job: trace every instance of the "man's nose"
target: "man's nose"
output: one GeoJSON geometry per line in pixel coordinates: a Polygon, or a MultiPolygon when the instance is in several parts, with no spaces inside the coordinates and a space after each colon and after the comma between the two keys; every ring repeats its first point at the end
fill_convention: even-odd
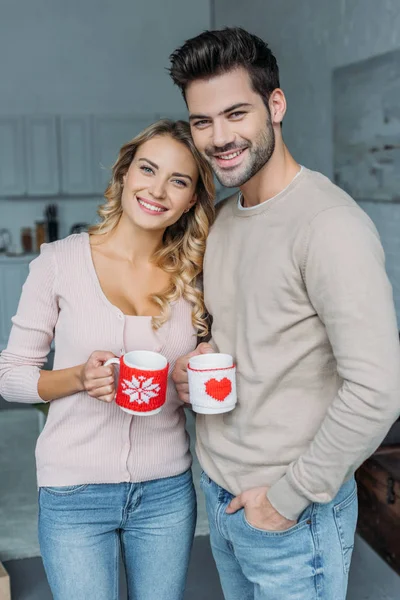
{"type": "Polygon", "coordinates": [[[221,149],[225,146],[234,142],[235,136],[229,124],[224,120],[216,120],[213,127],[213,145],[217,148],[221,149]]]}

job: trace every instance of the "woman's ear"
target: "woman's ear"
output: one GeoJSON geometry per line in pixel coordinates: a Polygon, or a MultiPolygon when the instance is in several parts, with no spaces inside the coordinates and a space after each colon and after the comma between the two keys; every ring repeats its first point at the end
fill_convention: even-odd
{"type": "Polygon", "coordinates": [[[185,212],[188,212],[196,203],[198,199],[197,194],[195,193],[192,198],[185,212]]]}

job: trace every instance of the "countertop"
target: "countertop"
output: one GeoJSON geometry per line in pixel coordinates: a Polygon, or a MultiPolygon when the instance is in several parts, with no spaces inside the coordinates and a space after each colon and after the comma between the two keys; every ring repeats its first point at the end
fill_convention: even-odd
{"type": "Polygon", "coordinates": [[[38,253],[21,254],[15,255],[9,255],[2,253],[0,253],[0,263],[8,263],[12,262],[17,263],[28,263],[38,256],[38,253]]]}

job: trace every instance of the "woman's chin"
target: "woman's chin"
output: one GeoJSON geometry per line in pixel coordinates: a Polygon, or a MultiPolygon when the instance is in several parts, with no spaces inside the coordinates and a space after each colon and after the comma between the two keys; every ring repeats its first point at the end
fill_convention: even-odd
{"type": "Polygon", "coordinates": [[[142,218],[137,218],[133,220],[133,225],[135,229],[139,229],[143,231],[151,232],[155,232],[164,231],[168,227],[170,223],[165,220],[160,218],[154,219],[151,217],[147,218],[140,217],[142,218]]]}

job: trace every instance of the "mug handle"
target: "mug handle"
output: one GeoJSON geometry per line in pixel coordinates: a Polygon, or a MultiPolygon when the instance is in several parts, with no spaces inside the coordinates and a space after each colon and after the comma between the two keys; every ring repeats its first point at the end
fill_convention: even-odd
{"type": "Polygon", "coordinates": [[[107,366],[111,364],[115,364],[120,365],[120,360],[122,359],[116,358],[110,358],[112,359],[108,359],[103,365],[103,366],[107,366]]]}
{"type": "MultiPolygon", "coordinates": [[[[110,358],[112,359],[108,359],[103,365],[103,366],[107,366],[111,364],[115,364],[120,365],[121,363],[121,359],[119,358],[110,358]]],[[[115,393],[114,400],[116,396],[116,388],[115,390],[115,393]]]]}

